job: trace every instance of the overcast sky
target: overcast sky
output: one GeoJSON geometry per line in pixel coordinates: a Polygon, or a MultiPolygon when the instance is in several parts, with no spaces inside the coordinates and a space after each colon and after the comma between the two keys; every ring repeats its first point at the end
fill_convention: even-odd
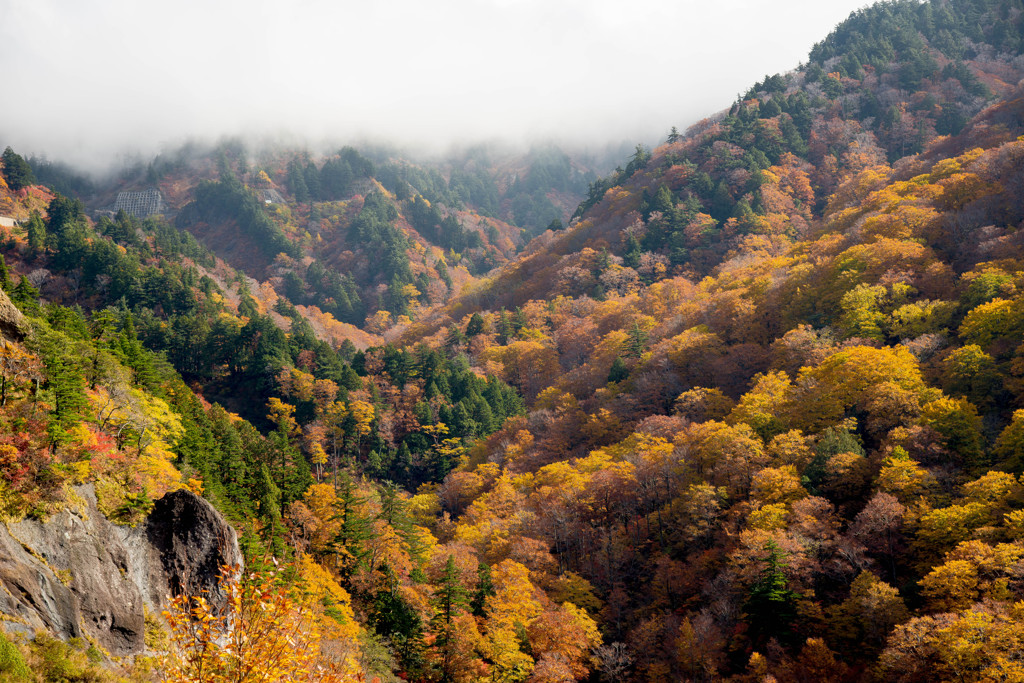
{"type": "Polygon", "coordinates": [[[0,93],[0,146],[13,145],[17,151],[96,166],[134,148],[147,155],[189,137],[213,139],[226,135],[288,136],[314,144],[327,138],[343,142],[365,136],[401,143],[424,142],[433,147],[492,139],[518,141],[542,138],[594,144],[661,137],[673,124],[681,129],[724,107],[765,74],[788,71],[806,59],[809,49],[852,11],[866,4],[863,0],[362,0],[173,0],[0,0],[0,60],[4,73],[0,93]]]}

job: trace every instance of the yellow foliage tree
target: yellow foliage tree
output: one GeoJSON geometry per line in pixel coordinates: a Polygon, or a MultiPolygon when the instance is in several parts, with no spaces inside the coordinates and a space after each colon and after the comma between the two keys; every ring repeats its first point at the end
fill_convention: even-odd
{"type": "Polygon", "coordinates": [[[541,614],[543,609],[536,596],[537,590],[529,580],[529,571],[525,566],[511,560],[505,560],[494,567],[492,577],[497,592],[486,600],[486,635],[481,647],[492,667],[492,681],[512,682],[525,680],[534,666],[534,658],[522,651],[518,634],[528,628],[541,614]]]}
{"type": "Polygon", "coordinates": [[[729,415],[728,421],[733,424],[743,422],[750,425],[765,442],[786,429],[782,420],[785,413],[784,409],[792,386],[789,376],[784,372],[770,372],[755,377],[752,389],[742,396],[738,404],[729,415]]]}
{"type": "Polygon", "coordinates": [[[289,436],[293,436],[298,432],[299,428],[294,416],[295,410],[295,406],[284,402],[275,397],[269,399],[267,406],[269,411],[267,417],[270,421],[277,425],[279,430],[289,436]]]}
{"type": "Polygon", "coordinates": [[[220,587],[226,597],[224,608],[215,607],[206,597],[182,595],[174,599],[164,614],[171,630],[171,646],[160,666],[162,680],[168,683],[273,683],[281,681],[339,683],[357,680],[349,657],[336,658],[331,656],[328,644],[339,633],[336,628],[327,625],[310,598],[289,588],[274,575],[267,577],[252,573],[243,574],[239,567],[224,567],[220,587]]]}
{"type": "Polygon", "coordinates": [[[877,480],[878,488],[894,496],[904,503],[909,503],[925,493],[934,483],[934,477],[909,456],[903,448],[896,447],[892,456],[885,459],[877,480]]]}
{"type": "Polygon", "coordinates": [[[793,422],[813,431],[840,421],[849,408],[865,404],[872,395],[871,389],[884,382],[890,382],[915,395],[921,394],[926,388],[917,360],[905,347],[879,349],[865,346],[857,346],[832,354],[816,367],[802,369],[792,393],[791,413],[793,422]]]}
{"type": "Polygon", "coordinates": [[[356,433],[360,436],[365,436],[369,434],[371,430],[371,424],[375,416],[374,406],[370,403],[359,400],[352,400],[348,407],[348,411],[356,423],[356,433]]]}
{"type": "Polygon", "coordinates": [[[756,499],[766,504],[787,504],[807,496],[807,492],[801,484],[799,475],[795,467],[791,465],[785,465],[778,468],[768,467],[761,470],[752,477],[751,495],[756,499]]]}

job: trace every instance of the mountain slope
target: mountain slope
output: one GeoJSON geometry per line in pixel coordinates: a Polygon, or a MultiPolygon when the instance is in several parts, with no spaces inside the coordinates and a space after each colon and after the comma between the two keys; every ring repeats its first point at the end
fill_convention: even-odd
{"type": "MultiPolygon", "coordinates": [[[[515,254],[499,246],[513,236],[483,213],[515,214],[514,186],[533,199],[533,170],[547,169],[548,199],[581,178],[576,168],[548,155],[514,181],[472,154],[443,173],[373,158],[373,173],[354,149],[320,160],[279,156],[263,176],[230,157],[180,195],[179,224],[217,249],[215,235],[242,235],[247,243],[232,258],[253,261],[253,283],[167,224],[120,218],[89,224],[60,196],[50,202],[46,239],[32,246],[27,225],[4,252],[14,271],[52,279],[50,291],[95,309],[88,317],[56,305],[34,310],[81,337],[82,348],[113,343],[144,379],[135,332],[169,359],[202,396],[235,402],[268,436],[173,382],[176,414],[191,425],[174,445],[175,463],[202,477],[211,496],[248,519],[249,547],[296,559],[291,571],[322,588],[324,615],[351,626],[364,671],[411,680],[1013,681],[1020,649],[1024,510],[1024,133],[1021,44],[1024,9],[1017,0],[882,3],[856,13],[812,51],[808,65],[757,84],[738,103],[651,151],[639,146],[619,170],[591,184],[569,227],[541,233],[515,254]],[[393,342],[365,349],[323,343],[305,320],[314,306],[341,312],[345,294],[354,320],[393,342]],[[456,278],[455,253],[508,259],[496,271],[456,278]],[[295,200],[266,209],[255,192],[260,182],[295,200]],[[338,197],[323,182],[352,174],[338,197]],[[456,285],[439,292],[442,261],[456,285]],[[133,314],[101,307],[121,298],[133,314]]],[[[38,306],[27,281],[10,289],[20,306],[38,306]]],[[[50,372],[44,390],[57,395],[59,371],[50,372]]],[[[27,384],[19,379],[20,410],[28,410],[27,384]]]]}

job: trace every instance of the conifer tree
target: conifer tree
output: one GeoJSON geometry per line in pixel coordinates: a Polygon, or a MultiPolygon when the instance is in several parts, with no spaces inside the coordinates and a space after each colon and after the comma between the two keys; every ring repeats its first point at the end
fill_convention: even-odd
{"type": "Polygon", "coordinates": [[[770,638],[774,637],[785,643],[793,637],[792,627],[797,615],[797,602],[800,596],[788,587],[788,581],[784,571],[786,567],[783,550],[773,541],[768,541],[763,548],[767,554],[763,559],[765,565],[754,584],[750,587],[744,609],[746,620],[750,628],[751,638],[757,648],[770,638]]]}
{"type": "Polygon", "coordinates": [[[499,313],[499,314],[497,343],[501,345],[507,345],[514,335],[514,331],[507,312],[503,307],[499,313]]]}
{"type": "Polygon", "coordinates": [[[525,313],[521,307],[516,307],[511,324],[514,333],[517,334],[529,324],[525,313]]]}
{"type": "Polygon", "coordinates": [[[39,290],[32,286],[26,276],[22,275],[18,283],[10,293],[11,300],[26,314],[38,314],[40,310],[38,302],[39,290]]]}
{"type": "Polygon", "coordinates": [[[422,559],[425,549],[413,522],[408,513],[405,502],[400,495],[400,489],[391,482],[384,482],[381,486],[379,495],[381,509],[379,518],[393,528],[401,540],[406,551],[412,559],[418,561],[422,559]]]}
{"type": "Polygon", "coordinates": [[[44,341],[42,353],[47,375],[46,386],[53,392],[53,407],[48,431],[53,448],[67,440],[69,429],[80,421],[88,405],[85,393],[85,385],[82,373],[75,363],[76,354],[70,339],[62,333],[54,332],[44,341]]]}
{"type": "Polygon", "coordinates": [[[619,382],[627,378],[629,374],[629,371],[624,362],[620,356],[616,356],[610,369],[607,381],[610,383],[619,382]]]}
{"type": "Polygon", "coordinates": [[[441,654],[442,681],[448,682],[453,680],[452,661],[455,655],[452,646],[456,641],[453,631],[455,627],[454,620],[456,616],[464,612],[469,603],[467,591],[461,584],[456,564],[453,556],[449,554],[443,573],[439,577],[431,603],[436,611],[431,623],[435,636],[434,645],[441,654]]]}
{"type": "Polygon", "coordinates": [[[408,444],[403,440],[399,445],[396,455],[391,466],[391,470],[394,478],[400,482],[408,482],[412,471],[412,454],[408,444]]]}
{"type": "Polygon", "coordinates": [[[33,256],[37,256],[45,250],[47,241],[46,227],[38,211],[33,210],[31,214],[28,222],[26,226],[27,232],[27,239],[30,250],[33,256]]]}
{"type": "Polygon", "coordinates": [[[0,288],[6,291],[10,291],[12,284],[10,280],[9,271],[4,258],[2,254],[0,254],[0,288]]]}
{"type": "Polygon", "coordinates": [[[490,566],[484,562],[480,562],[478,566],[477,575],[477,586],[470,600],[470,605],[473,615],[479,617],[484,617],[486,613],[487,599],[495,594],[495,587],[492,578],[490,566]]]}
{"type": "Polygon", "coordinates": [[[631,234],[627,239],[625,252],[623,256],[623,264],[628,267],[635,268],[639,265],[642,248],[639,242],[635,236],[631,234]]]}
{"type": "Polygon", "coordinates": [[[465,333],[466,337],[472,338],[473,337],[483,333],[484,329],[484,318],[478,313],[474,313],[467,324],[465,333]]]}
{"type": "Polygon", "coordinates": [[[645,330],[635,321],[629,331],[629,336],[626,345],[626,355],[630,357],[637,358],[641,357],[646,349],[649,333],[645,330]]]}
{"type": "Polygon", "coordinates": [[[15,152],[9,145],[4,151],[2,155],[3,169],[3,174],[7,184],[13,191],[18,191],[36,182],[32,168],[26,160],[20,155],[15,152]]]}
{"type": "Polygon", "coordinates": [[[365,515],[364,507],[368,499],[361,494],[348,473],[341,473],[337,487],[337,499],[335,503],[335,513],[331,520],[338,523],[338,530],[331,542],[331,548],[334,553],[336,565],[341,572],[345,584],[349,583],[350,574],[369,554],[365,544],[372,536],[373,531],[369,518],[365,515]]]}

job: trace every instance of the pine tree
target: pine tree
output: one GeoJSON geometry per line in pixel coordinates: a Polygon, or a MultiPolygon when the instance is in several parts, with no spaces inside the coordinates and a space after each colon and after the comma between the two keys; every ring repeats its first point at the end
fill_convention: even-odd
{"type": "Polygon", "coordinates": [[[616,356],[612,364],[607,380],[610,383],[623,381],[625,379],[629,376],[629,371],[621,357],[616,356]]]}
{"type": "Polygon", "coordinates": [[[297,159],[288,164],[286,182],[294,197],[297,203],[301,204],[310,202],[310,192],[306,182],[304,169],[297,159]]]}
{"type": "Polygon", "coordinates": [[[396,455],[391,464],[391,472],[394,479],[401,483],[408,483],[410,479],[413,464],[411,450],[406,442],[402,441],[399,445],[396,455]]]}
{"type": "Polygon", "coordinates": [[[23,313],[39,315],[40,311],[38,300],[39,294],[39,290],[32,286],[26,276],[22,275],[18,283],[9,294],[13,304],[14,302],[23,313]]]}
{"type": "Polygon", "coordinates": [[[465,611],[469,604],[468,593],[459,580],[458,570],[453,556],[449,555],[443,572],[436,585],[434,595],[431,602],[436,612],[430,624],[435,634],[434,644],[441,656],[442,681],[448,682],[453,680],[452,662],[453,656],[452,646],[455,641],[453,633],[454,626],[453,622],[454,618],[465,611]]]}
{"type": "Polygon", "coordinates": [[[87,241],[88,231],[85,215],[84,206],[80,200],[70,198],[57,194],[47,208],[48,217],[46,225],[47,246],[54,251],[54,263],[58,268],[69,270],[80,266],[88,245],[87,241]]]}
{"type": "Polygon", "coordinates": [[[484,331],[485,322],[482,316],[478,313],[474,313],[468,322],[465,332],[466,337],[473,337],[483,333],[484,331]]]}
{"type": "Polygon", "coordinates": [[[127,366],[132,369],[136,383],[151,389],[156,387],[159,381],[150,353],[146,350],[138,338],[134,323],[134,316],[126,310],[123,317],[122,328],[117,340],[115,350],[127,366]]]}
{"type": "Polygon", "coordinates": [[[2,254],[0,254],[0,287],[5,291],[11,291],[12,285],[9,274],[9,270],[6,264],[6,262],[2,254]]]}
{"type": "Polygon", "coordinates": [[[517,307],[514,312],[511,325],[514,333],[518,334],[520,331],[528,326],[528,320],[525,313],[521,307],[517,307]]]}
{"type": "Polygon", "coordinates": [[[288,504],[300,499],[305,491],[314,483],[312,472],[308,461],[295,445],[291,443],[287,437],[278,430],[270,435],[269,440],[272,446],[278,450],[279,454],[277,458],[282,464],[281,482],[282,498],[283,504],[288,504]]]}
{"type": "Polygon", "coordinates": [[[384,564],[381,569],[383,576],[384,589],[375,595],[369,614],[369,621],[376,632],[392,641],[403,666],[407,670],[421,667],[420,657],[423,644],[422,639],[423,625],[416,611],[403,597],[399,590],[400,584],[393,570],[384,564]]]}
{"type": "Polygon", "coordinates": [[[400,538],[407,553],[417,563],[422,560],[426,549],[412,519],[408,513],[405,501],[400,497],[400,489],[394,484],[390,482],[384,482],[380,489],[380,502],[381,510],[378,517],[392,527],[400,538]]]}
{"type": "Polygon", "coordinates": [[[370,520],[365,514],[364,508],[368,499],[362,495],[348,473],[341,473],[337,488],[337,499],[335,503],[335,513],[331,520],[339,523],[338,530],[330,545],[335,557],[336,566],[341,572],[344,584],[348,585],[351,572],[368,556],[369,552],[366,547],[366,543],[372,536],[373,532],[370,520]]]}
{"type": "Polygon", "coordinates": [[[642,248],[635,235],[630,234],[627,239],[625,252],[623,256],[623,264],[628,267],[635,268],[639,265],[642,248]]]}
{"type": "Polygon", "coordinates": [[[246,317],[251,320],[258,316],[259,312],[255,301],[247,289],[243,289],[240,293],[240,300],[238,306],[238,315],[242,317],[246,317]]]}
{"type": "Polygon", "coordinates": [[[635,358],[640,358],[646,349],[649,333],[645,330],[636,322],[634,322],[628,334],[628,338],[626,345],[625,355],[635,358]]]}
{"type": "Polygon", "coordinates": [[[459,353],[466,342],[466,335],[454,325],[450,325],[445,340],[445,346],[454,353],[459,353]]]}
{"type": "Polygon", "coordinates": [[[53,408],[48,429],[53,448],[67,440],[68,430],[79,422],[88,406],[88,402],[85,395],[85,384],[83,374],[75,362],[77,355],[69,338],[61,333],[54,333],[45,341],[42,354],[47,376],[46,386],[53,392],[53,408]]]}
{"type": "Polygon", "coordinates": [[[487,598],[495,594],[495,587],[492,579],[490,566],[482,562],[478,564],[477,577],[477,587],[472,596],[470,603],[473,615],[479,617],[484,617],[486,613],[487,598]]]}
{"type": "Polygon", "coordinates": [[[46,227],[38,211],[33,210],[26,227],[27,231],[27,239],[30,250],[34,257],[41,253],[46,249],[46,227]]]}
{"type": "Polygon", "coordinates": [[[507,345],[513,337],[515,333],[506,310],[502,308],[499,314],[497,343],[501,345],[507,345]]]}
{"type": "Polygon", "coordinates": [[[264,463],[260,466],[254,493],[259,510],[260,517],[266,522],[275,525],[280,523],[281,511],[280,505],[281,495],[280,489],[274,482],[268,466],[264,463]]]}
{"type": "Polygon", "coordinates": [[[788,581],[784,572],[786,566],[783,551],[774,541],[768,541],[763,548],[768,553],[763,559],[765,565],[754,584],[750,587],[747,600],[744,606],[745,617],[750,629],[751,639],[757,648],[770,638],[774,637],[785,643],[793,637],[792,626],[797,617],[797,602],[800,595],[788,588],[788,581]]]}
{"type": "Polygon", "coordinates": [[[36,182],[32,168],[26,160],[20,155],[14,152],[12,148],[8,145],[2,154],[3,170],[3,174],[7,184],[13,191],[18,191],[36,182]]]}

